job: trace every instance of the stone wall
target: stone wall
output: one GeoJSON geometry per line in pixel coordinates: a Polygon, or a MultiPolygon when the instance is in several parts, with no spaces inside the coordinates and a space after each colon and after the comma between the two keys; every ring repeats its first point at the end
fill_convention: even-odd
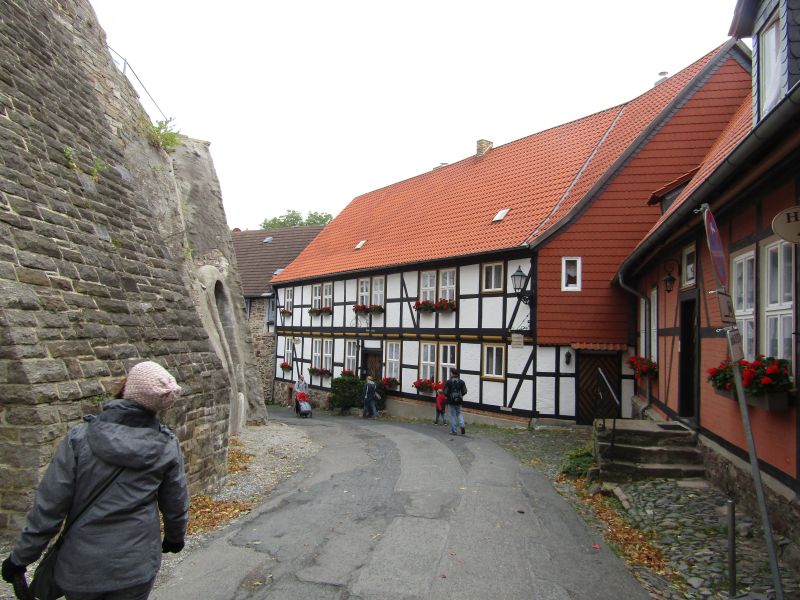
{"type": "Polygon", "coordinates": [[[30,505],[36,484],[62,434],[84,414],[97,411],[134,363],[152,358],[170,369],[186,392],[163,418],[180,437],[192,493],[213,488],[223,482],[231,410],[247,402],[257,420],[265,416],[260,386],[250,385],[247,364],[253,359],[242,324],[244,319],[230,239],[212,165],[204,143],[188,140],[173,157],[149,144],[146,134],[148,119],[129,83],[113,64],[89,0],[5,0],[0,3],[0,327],[0,535],[18,530],[30,505]],[[197,171],[206,171],[205,186],[194,185],[197,171]],[[222,337],[228,344],[212,344],[214,335],[222,337]]]}
{"type": "Polygon", "coordinates": [[[273,387],[276,359],[276,333],[266,331],[265,325],[268,302],[267,298],[250,298],[250,311],[248,325],[253,345],[253,351],[256,362],[256,367],[264,398],[267,403],[273,403],[273,387]]]}

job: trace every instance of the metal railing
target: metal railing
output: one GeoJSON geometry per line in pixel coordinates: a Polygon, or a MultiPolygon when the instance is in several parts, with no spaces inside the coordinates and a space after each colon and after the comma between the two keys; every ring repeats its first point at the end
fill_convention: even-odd
{"type": "MultiPolygon", "coordinates": [[[[612,427],[611,440],[610,444],[600,455],[605,458],[613,459],[613,455],[615,440],[616,423],[617,415],[621,408],[621,404],[615,392],[604,373],[602,368],[598,368],[598,372],[604,382],[606,387],[610,393],[617,407],[612,422],[612,427]]],[[[603,390],[598,385],[598,396],[601,400],[603,397],[603,390]]],[[[601,426],[601,430],[605,430],[605,417],[603,417],[603,421],[601,426]]]]}

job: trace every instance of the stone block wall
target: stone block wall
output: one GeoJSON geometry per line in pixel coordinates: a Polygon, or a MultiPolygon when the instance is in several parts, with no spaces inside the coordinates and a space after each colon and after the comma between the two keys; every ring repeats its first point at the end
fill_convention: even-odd
{"type": "Polygon", "coordinates": [[[251,298],[248,325],[253,345],[253,351],[256,362],[255,367],[257,371],[264,398],[267,403],[273,403],[273,387],[276,359],[276,336],[274,332],[267,331],[265,326],[268,303],[267,298],[251,298]]]}
{"type": "Polygon", "coordinates": [[[35,486],[63,433],[84,414],[98,411],[132,365],[148,358],[160,362],[176,376],[186,393],[162,418],[180,438],[192,493],[213,488],[223,482],[232,396],[248,399],[259,417],[265,415],[260,390],[247,389],[248,339],[236,336],[243,317],[238,286],[230,239],[212,166],[201,144],[188,143],[176,159],[149,144],[145,131],[149,121],[128,81],[113,64],[89,0],[5,0],[0,3],[0,323],[0,536],[17,532],[31,503],[35,486]],[[205,267],[215,269],[211,310],[201,311],[205,281],[198,276],[205,267]],[[204,191],[193,185],[193,170],[184,168],[192,159],[212,174],[204,191]],[[221,331],[229,343],[220,349],[211,343],[211,334],[221,331]],[[202,225],[205,207],[217,223],[202,225]],[[218,322],[211,332],[206,321],[218,322]]]}

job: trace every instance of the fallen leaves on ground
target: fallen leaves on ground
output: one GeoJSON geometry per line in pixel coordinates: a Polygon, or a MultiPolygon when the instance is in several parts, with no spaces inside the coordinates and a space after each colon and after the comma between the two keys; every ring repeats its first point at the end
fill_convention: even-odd
{"type": "Polygon", "coordinates": [[[245,501],[229,500],[214,501],[211,497],[204,495],[199,495],[192,498],[189,510],[188,535],[216,529],[229,520],[246,513],[252,509],[254,503],[245,501]]]}
{"type": "MultiPolygon", "coordinates": [[[[233,446],[241,445],[240,443],[238,444],[230,444],[228,451],[228,473],[233,474],[242,472],[248,469],[247,464],[254,459],[254,455],[253,455],[233,446]]],[[[231,438],[231,440],[235,440],[235,438],[231,438]]]]}

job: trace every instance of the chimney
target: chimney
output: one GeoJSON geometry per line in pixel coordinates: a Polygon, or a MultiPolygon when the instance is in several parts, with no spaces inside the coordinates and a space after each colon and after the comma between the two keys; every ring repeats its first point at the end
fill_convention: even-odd
{"type": "Polygon", "coordinates": [[[482,157],[492,148],[493,144],[492,142],[484,139],[477,140],[477,148],[476,157],[482,157]]]}
{"type": "Polygon", "coordinates": [[[658,73],[659,79],[654,83],[654,87],[658,85],[664,81],[668,78],[668,72],[666,71],[662,71],[658,73]]]}

